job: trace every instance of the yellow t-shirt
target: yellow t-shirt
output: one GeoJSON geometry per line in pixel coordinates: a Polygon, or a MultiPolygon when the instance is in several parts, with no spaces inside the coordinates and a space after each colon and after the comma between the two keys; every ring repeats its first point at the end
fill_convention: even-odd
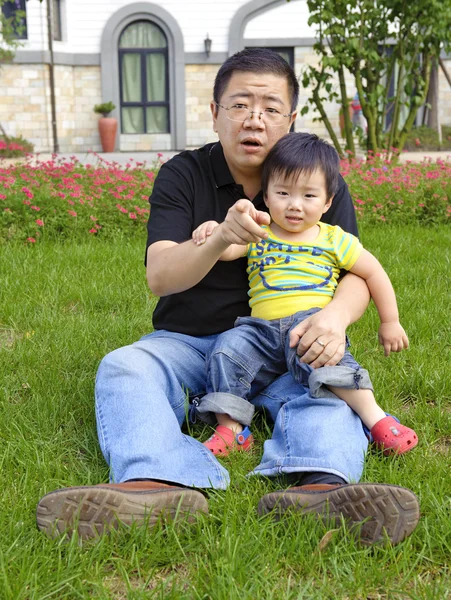
{"type": "Polygon", "coordinates": [[[315,307],[324,307],[331,301],[337,286],[340,269],[350,270],[362,252],[362,246],[357,237],[343,231],[340,227],[319,222],[320,232],[314,241],[306,243],[291,243],[275,236],[268,225],[263,227],[270,233],[268,238],[258,243],[249,244],[247,254],[248,258],[249,296],[252,316],[268,320],[281,318],[315,307]]]}

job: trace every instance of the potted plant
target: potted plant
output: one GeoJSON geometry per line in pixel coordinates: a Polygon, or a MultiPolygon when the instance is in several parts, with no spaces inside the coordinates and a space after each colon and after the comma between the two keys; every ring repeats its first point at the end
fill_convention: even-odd
{"type": "Polygon", "coordinates": [[[117,107],[110,101],[105,103],[99,104],[94,106],[94,112],[103,116],[99,120],[99,131],[103,152],[113,152],[115,148],[115,142],[117,130],[117,119],[108,116],[117,107]]]}

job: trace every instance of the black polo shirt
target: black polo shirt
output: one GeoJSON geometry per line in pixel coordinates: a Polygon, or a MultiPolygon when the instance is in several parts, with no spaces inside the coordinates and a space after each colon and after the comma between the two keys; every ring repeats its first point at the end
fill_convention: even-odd
{"type": "MultiPolygon", "coordinates": [[[[217,142],[193,151],[184,151],[163,164],[156,179],[150,201],[151,209],[148,225],[147,247],[155,242],[166,240],[181,243],[191,239],[192,231],[205,221],[212,220],[222,222],[231,206],[238,200],[246,197],[242,186],[235,183],[227,165],[221,144],[217,142]]],[[[231,262],[218,261],[208,274],[194,287],[183,292],[160,298],[153,315],[153,325],[156,330],[162,329],[197,336],[215,334],[231,328],[237,316],[249,315],[247,267],[247,258],[242,258],[231,262]]],[[[357,235],[357,226],[353,204],[346,184],[341,177],[340,186],[331,207],[323,216],[323,222],[342,227],[346,231],[357,235]]],[[[258,210],[267,211],[261,191],[252,202],[258,210]]]]}

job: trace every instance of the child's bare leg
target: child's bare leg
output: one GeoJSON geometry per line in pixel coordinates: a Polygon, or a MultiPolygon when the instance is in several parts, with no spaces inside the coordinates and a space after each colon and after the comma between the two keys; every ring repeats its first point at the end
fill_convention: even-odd
{"type": "Polygon", "coordinates": [[[371,429],[375,424],[386,416],[385,412],[377,405],[373,392],[368,389],[350,389],[328,386],[329,389],[337,396],[346,402],[359,416],[367,428],[371,430],[371,429]]]}
{"type": "Polygon", "coordinates": [[[345,401],[359,416],[371,433],[373,440],[376,444],[384,449],[384,454],[389,454],[392,452],[403,453],[413,449],[418,444],[418,438],[415,431],[399,423],[392,416],[387,416],[383,410],[378,406],[371,390],[365,389],[352,389],[340,388],[333,386],[327,387],[337,396],[345,401]]]}
{"type": "Polygon", "coordinates": [[[236,434],[242,432],[243,428],[242,424],[239,423],[233,419],[227,414],[218,413],[215,415],[219,425],[226,427],[232,430],[236,434]]]}

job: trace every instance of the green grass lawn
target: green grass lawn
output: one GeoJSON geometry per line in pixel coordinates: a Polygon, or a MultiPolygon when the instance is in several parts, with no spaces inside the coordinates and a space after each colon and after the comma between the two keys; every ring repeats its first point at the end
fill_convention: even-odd
{"type": "MultiPolygon", "coordinates": [[[[151,314],[156,301],[146,289],[143,262],[144,238],[128,241],[44,242],[32,246],[17,242],[0,246],[0,360],[1,390],[0,461],[2,478],[0,524],[0,596],[2,600],[82,598],[109,599],[180,598],[225,600],[232,599],[443,599],[451,597],[451,482],[450,254],[451,238],[449,228],[391,227],[361,228],[363,243],[383,262],[397,290],[402,322],[410,337],[411,349],[386,359],[377,344],[377,315],[373,306],[350,331],[355,356],[370,371],[380,404],[419,432],[419,446],[406,456],[386,458],[373,450],[368,455],[363,480],[406,485],[420,497],[421,521],[413,535],[396,547],[361,548],[343,527],[335,531],[325,549],[318,546],[328,527],[310,518],[295,516],[279,523],[257,517],[256,508],[260,495],[276,487],[274,482],[244,476],[258,462],[268,427],[260,418],[256,429],[257,445],[253,453],[226,458],[233,482],[228,491],[209,493],[210,515],[192,526],[160,527],[150,532],[138,528],[105,536],[99,542],[80,545],[76,539],[50,541],[35,528],[35,506],[42,494],[59,487],[106,482],[108,471],[97,444],[93,400],[94,377],[99,361],[108,351],[136,340],[151,329],[151,314]]],[[[193,434],[207,437],[207,428],[198,428],[193,434]]]]}

